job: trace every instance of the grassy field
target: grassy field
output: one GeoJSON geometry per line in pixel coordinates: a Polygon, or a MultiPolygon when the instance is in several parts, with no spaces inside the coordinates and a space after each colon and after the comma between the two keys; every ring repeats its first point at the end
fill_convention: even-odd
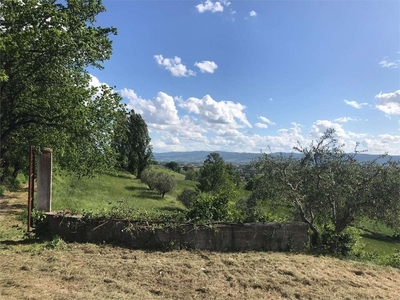
{"type": "Polygon", "coordinates": [[[82,244],[67,244],[57,238],[51,241],[40,241],[24,237],[24,226],[15,217],[26,206],[27,192],[6,194],[0,201],[0,299],[60,299],[217,299],[386,299],[398,299],[400,280],[400,270],[386,267],[325,257],[317,257],[301,254],[256,252],[238,253],[220,253],[201,251],[146,252],[104,245],[82,244]]]}
{"type": "Polygon", "coordinates": [[[361,243],[363,244],[366,251],[378,252],[384,254],[392,253],[396,250],[400,251],[400,239],[393,239],[394,232],[392,229],[382,224],[370,221],[371,220],[361,220],[357,226],[361,231],[361,243]]]}
{"type": "Polygon", "coordinates": [[[167,193],[163,199],[156,191],[149,190],[147,186],[133,176],[125,172],[120,172],[116,171],[112,173],[99,175],[93,178],[86,178],[78,179],[74,176],[65,174],[59,174],[54,176],[53,183],[53,193],[52,210],[58,210],[70,209],[77,211],[96,211],[109,208],[118,204],[119,201],[123,201],[126,206],[142,210],[155,211],[153,210],[166,211],[173,211],[185,209],[181,202],[176,200],[177,195],[185,188],[190,188],[195,189],[196,182],[185,180],[184,175],[167,170],[163,170],[175,177],[177,185],[175,189],[171,193],[167,193]]]}

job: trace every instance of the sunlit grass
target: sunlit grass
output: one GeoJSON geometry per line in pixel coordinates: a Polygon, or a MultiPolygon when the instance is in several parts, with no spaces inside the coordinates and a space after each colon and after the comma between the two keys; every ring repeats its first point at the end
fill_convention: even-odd
{"type": "Polygon", "coordinates": [[[92,178],[83,178],[79,179],[72,175],[55,175],[53,181],[53,191],[52,210],[61,210],[68,209],[76,211],[98,211],[106,209],[116,205],[122,201],[126,206],[141,210],[160,210],[171,211],[184,209],[184,207],[180,202],[176,200],[176,194],[181,187],[181,190],[186,183],[178,182],[178,189],[170,194],[166,194],[164,199],[155,191],[149,190],[147,186],[133,176],[125,172],[115,172],[108,174],[104,174],[98,175],[92,178]]]}

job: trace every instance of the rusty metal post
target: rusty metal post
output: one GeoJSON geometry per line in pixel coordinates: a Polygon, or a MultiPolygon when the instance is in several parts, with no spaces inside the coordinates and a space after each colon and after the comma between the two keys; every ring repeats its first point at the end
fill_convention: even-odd
{"type": "Polygon", "coordinates": [[[49,212],[51,211],[52,186],[52,149],[48,148],[43,148],[43,153],[39,155],[38,160],[38,164],[37,187],[37,209],[42,211],[49,212]]]}
{"type": "Polygon", "coordinates": [[[34,163],[35,165],[34,158],[34,147],[30,145],[29,163],[29,167],[28,188],[28,214],[27,219],[28,217],[27,224],[27,231],[30,232],[33,224],[32,215],[33,206],[34,192],[34,163]]]}

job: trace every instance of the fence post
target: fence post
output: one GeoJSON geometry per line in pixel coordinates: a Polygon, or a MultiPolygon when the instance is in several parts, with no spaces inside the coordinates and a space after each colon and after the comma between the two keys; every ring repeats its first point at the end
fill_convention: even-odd
{"type": "Polygon", "coordinates": [[[37,209],[42,211],[49,212],[51,211],[52,186],[52,149],[48,148],[43,148],[43,153],[38,156],[37,184],[37,209]]]}
{"type": "Polygon", "coordinates": [[[33,200],[34,198],[34,147],[30,145],[29,164],[29,170],[28,191],[28,214],[27,219],[28,217],[27,224],[27,231],[30,232],[33,224],[32,221],[33,200]]]}

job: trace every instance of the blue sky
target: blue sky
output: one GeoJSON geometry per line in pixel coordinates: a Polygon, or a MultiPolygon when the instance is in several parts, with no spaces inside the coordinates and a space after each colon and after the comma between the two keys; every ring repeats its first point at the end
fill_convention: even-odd
{"type": "Polygon", "coordinates": [[[131,1],[105,0],[106,12],[98,16],[98,25],[118,27],[118,36],[113,37],[114,54],[102,70],[90,70],[94,83],[99,82],[115,86],[128,106],[141,114],[147,123],[155,152],[205,150],[219,150],[243,152],[276,151],[290,151],[298,140],[304,145],[317,138],[329,127],[336,128],[339,139],[346,144],[346,150],[353,151],[356,142],[360,142],[360,149],[373,153],[400,154],[400,2],[396,1],[195,1],[131,1]]]}

